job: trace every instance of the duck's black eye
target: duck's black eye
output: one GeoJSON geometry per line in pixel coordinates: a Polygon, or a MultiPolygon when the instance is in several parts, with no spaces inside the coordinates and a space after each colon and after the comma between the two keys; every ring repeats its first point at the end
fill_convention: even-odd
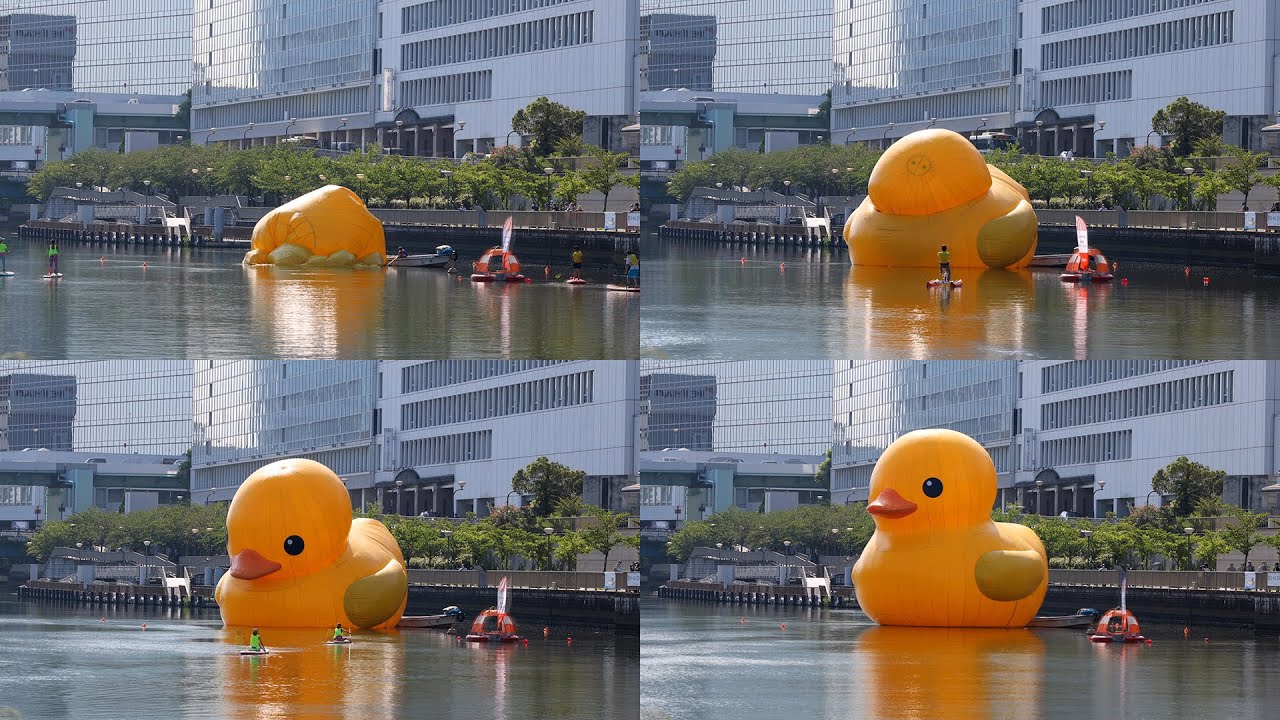
{"type": "Polygon", "coordinates": [[[924,481],[922,488],[925,495],[931,498],[936,498],[940,496],[943,490],[943,485],[941,480],[934,477],[930,477],[924,481]]]}
{"type": "Polygon", "coordinates": [[[287,538],[284,543],[284,550],[290,555],[298,555],[303,552],[304,546],[304,541],[300,536],[292,535],[287,538]]]}

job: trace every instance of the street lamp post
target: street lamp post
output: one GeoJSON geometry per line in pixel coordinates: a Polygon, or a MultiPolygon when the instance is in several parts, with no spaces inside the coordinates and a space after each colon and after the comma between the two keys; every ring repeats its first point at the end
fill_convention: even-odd
{"type": "Polygon", "coordinates": [[[1151,136],[1157,133],[1156,129],[1152,129],[1148,134],[1145,141],[1145,146],[1151,146],[1151,136]]]}
{"type": "Polygon", "coordinates": [[[1037,499],[1036,506],[1036,515],[1043,515],[1043,504],[1042,500],[1044,481],[1040,479],[1035,480],[1036,489],[1036,495],[1037,499]]]}
{"type": "Polygon", "coordinates": [[[509,131],[508,135],[507,135],[505,143],[507,146],[511,146],[510,139],[513,134],[518,134],[518,131],[513,129],[513,130],[509,131]]]}
{"type": "Polygon", "coordinates": [[[145,550],[145,558],[144,565],[146,572],[146,579],[149,581],[151,573],[149,558],[149,548],[152,542],[149,540],[144,540],[143,542],[145,550]]]}
{"type": "Polygon", "coordinates": [[[1080,536],[1086,538],[1088,544],[1089,556],[1089,567],[1092,568],[1094,561],[1093,541],[1092,539],[1094,531],[1082,529],[1079,532],[1080,536]]]}
{"type": "Polygon", "coordinates": [[[254,122],[249,122],[242,136],[242,142],[241,149],[244,149],[247,142],[247,136],[250,131],[254,128],[255,124],[254,122]]]}
{"type": "Polygon", "coordinates": [[[887,148],[886,138],[887,140],[887,135],[895,126],[895,122],[889,122],[886,127],[882,135],[882,149],[887,148]]]}
{"type": "Polygon", "coordinates": [[[210,127],[206,139],[206,146],[208,146],[211,142],[212,135],[217,132],[217,127],[210,127]]]}
{"type": "Polygon", "coordinates": [[[856,128],[851,128],[846,134],[845,145],[849,145],[851,139],[856,133],[858,129],[856,128]]]}
{"type": "Polygon", "coordinates": [[[291,129],[297,122],[297,117],[291,117],[288,124],[286,126],[284,134],[284,138],[287,140],[291,129]]]}
{"type": "Polygon", "coordinates": [[[1092,179],[1093,171],[1085,169],[1082,169],[1079,174],[1086,179],[1087,185],[1088,198],[1092,209],[1092,207],[1094,200],[1092,179]]]}
{"type": "MultiPolygon", "coordinates": [[[[1149,507],[1151,504],[1151,496],[1154,494],[1158,495],[1158,491],[1153,489],[1154,490],[1149,491],[1146,498],[1146,503],[1149,507]]],[[[1160,505],[1156,505],[1156,507],[1160,507],[1160,505]]]]}
{"type": "Polygon", "coordinates": [[[150,212],[150,192],[152,181],[144,178],[143,183],[146,189],[146,223],[149,224],[150,212]]]}
{"type": "Polygon", "coordinates": [[[543,530],[547,538],[547,569],[551,571],[552,565],[552,536],[555,531],[553,527],[544,527],[543,530]]]}
{"type": "Polygon", "coordinates": [[[1187,537],[1187,569],[1192,570],[1193,559],[1192,556],[1192,544],[1191,539],[1195,531],[1193,527],[1184,527],[1183,530],[1187,537]]]}
{"type": "Polygon", "coordinates": [[[988,122],[988,118],[982,117],[979,125],[975,129],[971,135],[972,136],[977,136],[983,128],[987,126],[988,122]]]}
{"type": "Polygon", "coordinates": [[[404,483],[403,479],[395,479],[396,493],[396,515],[403,515],[402,491],[404,483]]]}
{"type": "Polygon", "coordinates": [[[518,494],[519,491],[513,489],[507,494],[506,505],[511,507],[510,499],[512,494],[518,494]]]}
{"type": "Polygon", "coordinates": [[[445,538],[447,541],[449,549],[449,563],[452,567],[454,554],[453,543],[452,536],[453,538],[453,531],[447,530],[440,530],[440,536],[445,538]]]}
{"type": "Polygon", "coordinates": [[[551,209],[552,195],[552,181],[551,179],[555,171],[553,167],[543,167],[544,174],[547,176],[547,202],[545,207],[548,211],[551,209]]]}
{"type": "Polygon", "coordinates": [[[1192,210],[1192,177],[1195,171],[1194,167],[1184,167],[1183,170],[1187,177],[1187,191],[1188,195],[1187,202],[1187,209],[1192,210]]]}

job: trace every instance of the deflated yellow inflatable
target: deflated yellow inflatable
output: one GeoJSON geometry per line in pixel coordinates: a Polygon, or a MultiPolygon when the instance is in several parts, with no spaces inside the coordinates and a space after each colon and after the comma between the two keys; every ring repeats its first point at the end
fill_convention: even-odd
{"type": "Polygon", "coordinates": [[[402,616],[407,600],[407,572],[400,548],[385,526],[373,519],[353,519],[349,495],[339,478],[324,465],[304,458],[273,462],[250,475],[236,492],[228,512],[228,554],[232,557],[230,570],[218,583],[215,596],[226,625],[332,628],[339,621],[346,627],[379,628],[394,626],[402,616]]]}
{"type": "Polygon", "coordinates": [[[845,224],[844,234],[854,265],[891,266],[937,266],[939,246],[948,245],[952,267],[1020,268],[1028,265],[1036,249],[1037,221],[1025,188],[988,163],[972,144],[962,136],[949,130],[931,129],[910,134],[889,148],[879,159],[870,177],[868,196],[845,224]]]}
{"type": "Polygon", "coordinates": [[[1022,525],[992,522],[990,516],[996,493],[996,471],[988,453],[974,440],[955,431],[937,429],[910,432],[889,445],[872,472],[868,511],[875,516],[876,530],[854,568],[854,586],[861,609],[881,625],[968,627],[1023,627],[1036,615],[1047,590],[1048,569],[1045,548],[1032,530],[1022,525]]]}
{"type": "Polygon", "coordinates": [[[252,248],[243,259],[245,264],[345,266],[381,266],[385,264],[385,239],[381,222],[369,212],[358,196],[347,188],[334,185],[327,185],[297,198],[271,211],[256,223],[252,236],[252,248]]]}

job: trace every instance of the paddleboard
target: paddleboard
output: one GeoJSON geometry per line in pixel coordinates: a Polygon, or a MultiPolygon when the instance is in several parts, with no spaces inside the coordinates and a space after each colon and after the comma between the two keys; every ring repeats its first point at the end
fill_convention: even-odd
{"type": "Polygon", "coordinates": [[[577,285],[587,284],[587,280],[580,278],[570,278],[566,280],[566,284],[577,285]]]}
{"type": "Polygon", "coordinates": [[[62,273],[55,273],[53,274],[48,274],[42,277],[45,279],[56,279],[64,277],[62,273]]]}
{"type": "Polygon", "coordinates": [[[352,641],[348,639],[349,640],[331,640],[324,643],[327,645],[347,645],[352,644],[352,641]]]}
{"type": "Polygon", "coordinates": [[[639,292],[640,289],[637,287],[631,287],[619,285],[610,284],[606,286],[606,289],[611,291],[632,292],[639,292]]]}
{"type": "Polygon", "coordinates": [[[264,649],[259,651],[249,650],[241,650],[239,654],[243,656],[246,655],[254,656],[261,655],[265,655],[269,653],[269,649],[264,649]]]}
{"type": "Polygon", "coordinates": [[[0,272],[0,277],[14,276],[15,274],[14,272],[10,271],[3,271],[5,272],[0,272]]]}

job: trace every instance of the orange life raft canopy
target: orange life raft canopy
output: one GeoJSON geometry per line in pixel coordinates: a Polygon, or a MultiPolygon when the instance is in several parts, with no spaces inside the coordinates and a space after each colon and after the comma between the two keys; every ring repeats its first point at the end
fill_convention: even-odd
{"type": "Polygon", "coordinates": [[[1126,609],[1115,608],[1105,613],[1099,621],[1094,633],[1090,635],[1090,640],[1094,642],[1144,642],[1145,638],[1141,634],[1138,620],[1134,614],[1126,609]]]}
{"type": "Polygon", "coordinates": [[[1073,252],[1061,277],[1065,281],[1077,280],[1084,276],[1088,276],[1095,280],[1108,280],[1112,278],[1112,266],[1106,257],[1096,248],[1089,248],[1087,254],[1078,250],[1073,252]]]}
{"type": "Polygon", "coordinates": [[[512,617],[508,614],[493,608],[489,608],[477,616],[466,639],[475,642],[514,642],[520,640],[517,634],[517,627],[512,617]]]}
{"type": "Polygon", "coordinates": [[[503,280],[512,281],[524,281],[524,276],[520,273],[521,267],[519,261],[515,254],[509,251],[504,251],[499,247],[493,247],[486,251],[479,260],[473,263],[473,270],[472,279],[479,281],[503,280]]]}

